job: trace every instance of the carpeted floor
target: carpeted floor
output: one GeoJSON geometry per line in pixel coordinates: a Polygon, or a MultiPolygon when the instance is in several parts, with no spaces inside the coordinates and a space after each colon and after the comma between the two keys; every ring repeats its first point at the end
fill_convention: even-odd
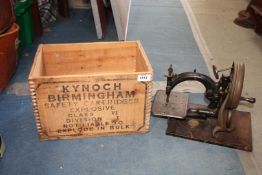
{"type": "MultiPolygon", "coordinates": [[[[151,117],[151,130],[148,134],[113,137],[101,137],[88,139],[66,140],[40,142],[37,137],[31,105],[31,100],[29,96],[20,94],[12,95],[7,90],[0,94],[0,131],[4,138],[7,148],[4,158],[0,160],[0,174],[7,175],[23,174],[42,175],[50,174],[54,175],[63,174],[152,174],[197,174],[201,175],[208,174],[244,174],[235,150],[218,146],[172,137],[165,135],[166,119],[151,117]]],[[[128,36],[128,40],[141,39],[153,67],[155,76],[153,80],[162,81],[167,67],[172,62],[175,66],[175,71],[180,72],[196,69],[204,74],[208,72],[194,39],[181,4],[176,0],[170,0],[160,4],[159,0],[147,1],[133,0],[131,9],[128,36]]],[[[30,69],[35,51],[39,43],[84,42],[92,42],[97,40],[90,10],[73,10],[70,19],[60,19],[50,27],[50,32],[45,32],[43,37],[36,39],[33,45],[25,50],[21,58],[17,71],[10,84],[25,83],[30,69]]],[[[115,28],[111,19],[108,31],[104,40],[108,41],[117,39],[115,28]]]]}

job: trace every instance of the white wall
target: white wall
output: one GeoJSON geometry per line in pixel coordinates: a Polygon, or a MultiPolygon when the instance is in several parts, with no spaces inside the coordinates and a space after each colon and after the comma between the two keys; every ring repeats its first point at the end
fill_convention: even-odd
{"type": "Polygon", "coordinates": [[[111,0],[111,4],[113,11],[114,18],[116,27],[119,40],[126,40],[127,30],[128,26],[129,12],[130,12],[131,0],[111,0]]]}

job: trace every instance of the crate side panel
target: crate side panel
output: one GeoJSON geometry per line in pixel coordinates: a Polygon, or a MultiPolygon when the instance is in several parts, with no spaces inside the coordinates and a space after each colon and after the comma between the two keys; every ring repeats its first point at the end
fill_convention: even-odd
{"type": "Polygon", "coordinates": [[[137,58],[136,61],[136,71],[139,72],[147,72],[153,74],[153,70],[148,58],[143,48],[141,43],[138,40],[137,44],[136,57],[137,58]]]}
{"type": "Polygon", "coordinates": [[[46,69],[46,76],[59,75],[81,74],[85,73],[102,72],[108,73],[109,72],[136,72],[136,47],[132,46],[128,46],[130,47],[126,47],[120,48],[119,47],[113,48],[95,48],[87,50],[85,48],[81,49],[81,48],[74,50],[62,51],[60,50],[44,52],[43,57],[44,55],[44,62],[46,69]]]}
{"type": "Polygon", "coordinates": [[[38,106],[37,93],[37,81],[35,80],[29,80],[28,84],[29,86],[30,94],[31,92],[32,105],[35,121],[36,127],[38,134],[38,135],[40,139],[45,138],[45,134],[43,132],[41,123],[40,119],[40,115],[38,106]]]}
{"type": "Polygon", "coordinates": [[[28,78],[31,79],[33,79],[37,77],[41,76],[45,74],[45,68],[43,60],[43,56],[42,47],[44,46],[40,45],[39,46],[35,55],[33,64],[31,68],[30,73],[28,78]]]}
{"type": "Polygon", "coordinates": [[[91,77],[59,80],[57,81],[53,80],[49,82],[41,82],[38,84],[36,92],[39,115],[41,126],[41,132],[45,134],[48,138],[52,139],[74,136],[86,137],[102,135],[110,135],[140,132],[145,132],[149,130],[150,98],[150,88],[149,83],[139,82],[137,80],[137,75],[115,76],[99,77],[91,77]]]}
{"type": "Polygon", "coordinates": [[[137,45],[137,41],[127,41],[121,42],[123,41],[119,41],[115,42],[100,42],[82,43],[73,43],[55,44],[43,44],[43,52],[47,53],[48,52],[54,52],[58,51],[58,50],[62,52],[67,51],[84,50],[89,51],[87,50],[101,49],[113,49],[117,48],[120,49],[128,47],[136,47],[137,45]]]}

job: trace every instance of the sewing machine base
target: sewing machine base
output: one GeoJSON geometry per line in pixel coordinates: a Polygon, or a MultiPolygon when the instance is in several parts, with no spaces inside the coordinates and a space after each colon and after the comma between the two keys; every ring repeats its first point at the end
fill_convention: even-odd
{"type": "Polygon", "coordinates": [[[247,151],[252,151],[252,138],[251,121],[251,117],[249,112],[235,111],[232,114],[232,125],[236,128],[230,132],[222,132],[218,133],[218,138],[214,138],[212,135],[212,129],[216,126],[217,120],[216,118],[207,118],[206,120],[202,119],[195,119],[187,118],[183,120],[171,118],[168,119],[168,127],[166,131],[166,135],[176,136],[185,138],[204,142],[207,143],[220,145],[247,151]]]}

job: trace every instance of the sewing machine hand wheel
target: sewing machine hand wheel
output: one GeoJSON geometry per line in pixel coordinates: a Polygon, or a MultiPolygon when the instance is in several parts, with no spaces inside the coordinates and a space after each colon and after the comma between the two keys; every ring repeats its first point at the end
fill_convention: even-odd
{"type": "Polygon", "coordinates": [[[231,70],[230,77],[231,82],[229,83],[227,97],[226,95],[225,99],[222,104],[218,114],[218,126],[215,127],[213,131],[213,136],[217,137],[217,133],[219,132],[232,130],[234,126],[231,126],[231,117],[232,111],[236,109],[238,107],[239,103],[241,100],[246,101],[251,103],[255,103],[256,99],[254,98],[247,98],[241,97],[243,86],[245,71],[245,66],[244,64],[236,63],[238,64],[233,63],[231,70]]]}
{"type": "Polygon", "coordinates": [[[238,64],[233,63],[231,70],[230,77],[231,81],[228,88],[228,99],[226,104],[226,108],[231,109],[236,109],[239,104],[241,97],[242,90],[243,88],[243,84],[245,72],[245,66],[244,64],[236,63],[238,64]]]}

